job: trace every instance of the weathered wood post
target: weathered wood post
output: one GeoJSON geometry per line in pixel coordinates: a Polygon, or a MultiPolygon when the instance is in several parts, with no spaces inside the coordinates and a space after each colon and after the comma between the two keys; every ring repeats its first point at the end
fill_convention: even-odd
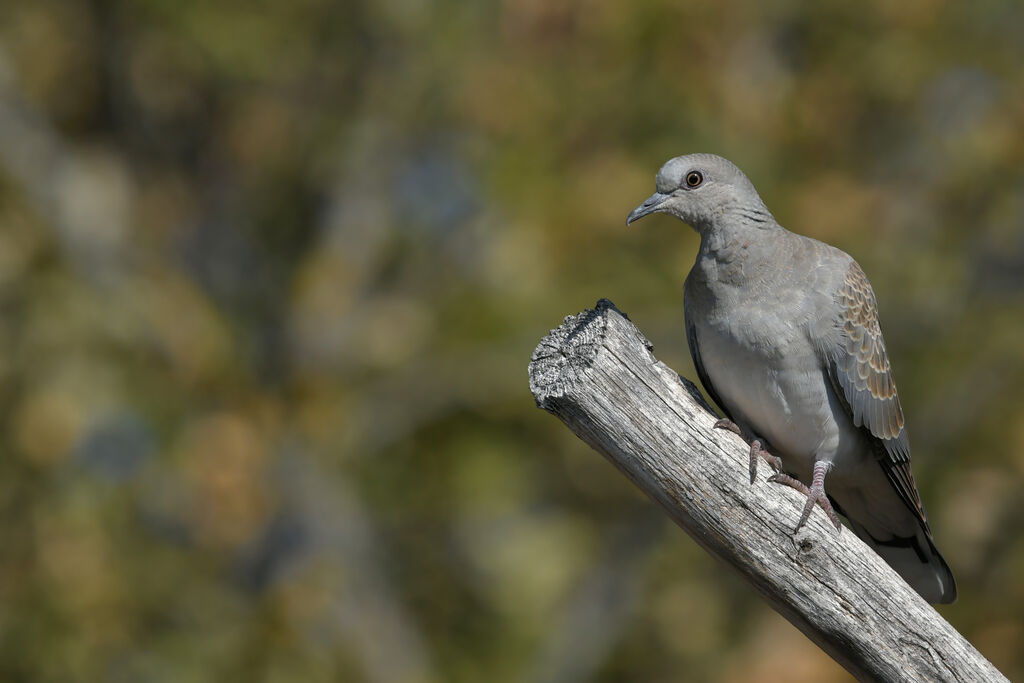
{"type": "Polygon", "coordinates": [[[796,491],[766,483],[767,466],[752,486],[749,482],[747,446],[731,432],[712,428],[716,420],[694,386],[653,357],[651,345],[630,320],[605,298],[594,308],[570,317],[539,342],[529,366],[530,387],[539,407],[557,416],[578,436],[611,461],[705,549],[740,573],[778,611],[851,673],[864,681],[1006,681],[1005,677],[889,567],[848,529],[839,534],[818,511],[798,533],[792,533],[804,502],[796,491]]]}

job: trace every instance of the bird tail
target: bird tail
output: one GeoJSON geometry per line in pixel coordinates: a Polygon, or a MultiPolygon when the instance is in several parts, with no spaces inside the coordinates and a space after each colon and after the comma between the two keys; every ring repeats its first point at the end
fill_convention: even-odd
{"type": "Polygon", "coordinates": [[[956,583],[949,567],[935,545],[930,533],[922,525],[914,536],[879,541],[871,536],[863,526],[847,518],[856,534],[879,554],[913,588],[930,603],[946,604],[954,602],[957,597],[956,583]]]}

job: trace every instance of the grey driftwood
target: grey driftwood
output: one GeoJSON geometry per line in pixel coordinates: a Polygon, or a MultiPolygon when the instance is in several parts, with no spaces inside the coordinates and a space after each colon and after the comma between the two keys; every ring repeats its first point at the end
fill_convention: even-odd
{"type": "Polygon", "coordinates": [[[716,419],[696,388],[654,357],[651,345],[631,321],[605,298],[594,308],[570,317],[539,342],[529,366],[530,386],[538,406],[558,417],[580,438],[601,453],[656,502],[703,548],[739,572],[772,606],[853,675],[864,681],[1006,681],[1005,677],[848,528],[839,534],[817,509],[805,527],[793,534],[804,501],[796,491],[764,481],[771,469],[762,461],[755,484],[749,482],[747,446],[733,433],[713,428],[716,419]]]}

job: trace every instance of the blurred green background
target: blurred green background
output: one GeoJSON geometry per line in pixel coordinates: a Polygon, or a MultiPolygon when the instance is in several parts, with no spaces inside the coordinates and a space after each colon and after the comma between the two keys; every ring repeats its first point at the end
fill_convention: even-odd
{"type": "Polygon", "coordinates": [[[626,230],[627,213],[651,193],[656,169],[670,156],[695,151],[723,153],[747,171],[782,224],[853,253],[872,279],[909,424],[917,477],[939,544],[960,580],[960,601],[941,612],[1011,678],[1024,678],[1024,515],[1024,68],[1024,5],[1011,0],[797,3],[574,0],[202,2],[198,0],[3,0],[0,13],[0,678],[6,681],[350,681],[354,682],[843,681],[849,676],[673,525],[606,462],[533,404],[525,368],[537,340],[564,317],[608,296],[646,332],[661,359],[693,378],[682,326],[682,281],[696,253],[696,234],[663,215],[626,230]]]}

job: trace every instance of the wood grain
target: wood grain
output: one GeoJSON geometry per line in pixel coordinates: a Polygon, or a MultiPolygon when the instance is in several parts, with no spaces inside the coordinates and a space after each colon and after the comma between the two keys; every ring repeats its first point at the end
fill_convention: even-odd
{"type": "Polygon", "coordinates": [[[756,483],[749,484],[747,446],[733,433],[712,428],[716,418],[693,385],[653,357],[651,345],[631,321],[605,298],[594,308],[570,317],[539,342],[529,366],[530,386],[538,406],[560,418],[575,434],[611,461],[707,551],[738,571],[771,605],[852,674],[864,681],[1005,681],[1005,677],[849,529],[838,534],[818,509],[804,528],[793,534],[804,501],[796,491],[764,481],[771,471],[762,463],[756,483]]]}

